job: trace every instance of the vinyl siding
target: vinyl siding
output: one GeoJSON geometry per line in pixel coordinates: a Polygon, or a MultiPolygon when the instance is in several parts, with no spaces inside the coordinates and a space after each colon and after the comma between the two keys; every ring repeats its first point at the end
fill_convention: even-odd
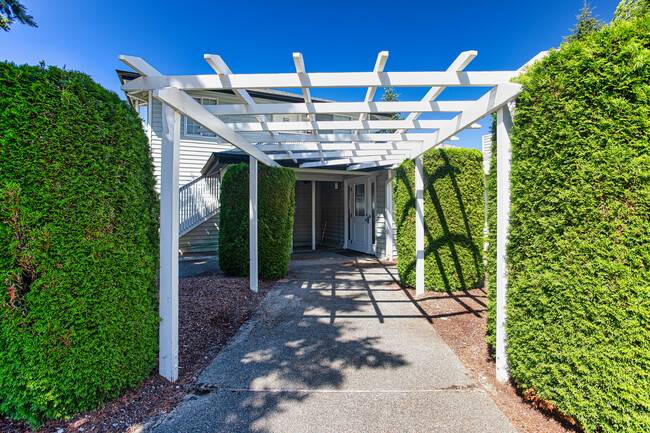
{"type": "Polygon", "coordinates": [[[179,249],[181,254],[196,253],[216,253],[218,250],[218,230],[219,218],[218,220],[218,214],[207,220],[184,235],[179,238],[179,249]]]}
{"type": "MultiPolygon", "coordinates": [[[[386,182],[388,179],[388,170],[382,170],[377,179],[377,219],[376,223],[377,239],[377,257],[383,258],[388,256],[387,245],[387,236],[386,215],[387,211],[386,192],[386,182]]],[[[397,257],[395,245],[393,241],[393,257],[397,257]]]]}
{"type": "Polygon", "coordinates": [[[307,181],[296,181],[295,196],[296,208],[294,216],[293,247],[302,247],[311,246],[311,182],[307,181]]]}
{"type": "Polygon", "coordinates": [[[321,220],[320,229],[318,232],[318,238],[319,244],[322,238],[322,245],[339,248],[343,248],[344,230],[343,187],[342,182],[338,182],[339,186],[337,190],[335,187],[335,182],[318,182],[316,186],[320,186],[321,220]]]}

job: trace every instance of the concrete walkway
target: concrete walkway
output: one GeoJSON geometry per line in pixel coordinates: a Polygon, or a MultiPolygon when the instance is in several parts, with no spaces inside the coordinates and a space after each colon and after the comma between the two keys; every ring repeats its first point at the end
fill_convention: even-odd
{"type": "Polygon", "coordinates": [[[156,432],[491,432],[517,432],[396,283],[397,273],[395,267],[385,267],[369,256],[347,257],[331,252],[294,254],[289,273],[266,298],[258,311],[240,330],[199,378],[196,394],[187,399],[156,428],[156,432]]]}

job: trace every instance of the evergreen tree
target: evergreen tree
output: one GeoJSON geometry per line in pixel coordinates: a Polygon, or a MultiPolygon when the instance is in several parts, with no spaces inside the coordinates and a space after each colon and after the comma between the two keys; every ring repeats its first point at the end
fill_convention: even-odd
{"type": "MultiPolygon", "coordinates": [[[[396,93],[393,88],[386,88],[384,94],[381,98],[382,101],[387,102],[397,101],[400,95],[400,94],[396,93]]],[[[398,113],[394,113],[388,120],[401,120],[404,118],[398,113]]],[[[395,132],[395,130],[380,130],[379,133],[391,133],[395,132]]]]}
{"type": "Polygon", "coordinates": [[[32,16],[27,14],[24,6],[17,0],[0,0],[0,28],[5,31],[9,31],[11,25],[17,21],[23,24],[34,27],[38,27],[32,16]]]}
{"type": "Polygon", "coordinates": [[[613,21],[631,21],[639,17],[646,15],[650,13],[650,0],[622,0],[617,7],[615,11],[613,21]]]}
{"type": "Polygon", "coordinates": [[[590,7],[588,2],[584,0],[584,5],[580,14],[575,17],[579,20],[576,24],[575,28],[571,29],[571,35],[565,37],[565,42],[571,42],[583,39],[586,36],[596,32],[603,27],[603,22],[592,15],[593,9],[590,7]]]}

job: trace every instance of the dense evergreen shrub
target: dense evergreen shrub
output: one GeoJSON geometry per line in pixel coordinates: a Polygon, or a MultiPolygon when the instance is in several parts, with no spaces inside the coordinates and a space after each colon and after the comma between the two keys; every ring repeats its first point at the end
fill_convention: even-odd
{"type": "Polygon", "coordinates": [[[139,383],[155,366],[157,343],[158,205],[148,144],[136,113],[115,94],[104,89],[85,74],[48,67],[17,66],[0,62],[0,286],[0,413],[38,423],[44,418],[59,418],[77,411],[91,409],[103,400],[139,383]]]}
{"type": "Polygon", "coordinates": [[[519,96],[512,136],[512,208],[509,249],[508,334],[508,356],[512,376],[519,386],[532,391],[578,421],[589,432],[648,432],[650,423],[650,17],[632,22],[620,22],[576,43],[562,45],[520,79],[525,91],[519,96]]]}
{"type": "MultiPolygon", "coordinates": [[[[258,166],[258,239],[259,273],[262,278],[283,278],[287,273],[290,256],[295,206],[295,172],[287,168],[258,166]]],[[[249,165],[244,163],[229,166],[221,182],[219,244],[219,266],[226,274],[244,276],[249,275],[249,165]]]]}
{"type": "MultiPolygon", "coordinates": [[[[425,243],[425,286],[427,290],[442,291],[453,291],[471,289],[483,283],[484,271],[482,255],[484,218],[484,176],[482,166],[482,155],[479,151],[462,149],[436,149],[423,154],[424,175],[425,243]]],[[[412,159],[401,164],[397,170],[394,189],[394,208],[398,257],[398,268],[401,280],[404,284],[413,287],[416,279],[415,264],[415,186],[414,182],[415,164],[412,159]]]]}

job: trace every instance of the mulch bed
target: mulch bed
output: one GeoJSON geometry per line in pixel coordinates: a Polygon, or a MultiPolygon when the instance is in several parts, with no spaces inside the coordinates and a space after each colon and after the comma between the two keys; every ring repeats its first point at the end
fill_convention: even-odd
{"type": "MultiPolygon", "coordinates": [[[[275,281],[260,280],[258,294],[250,291],[248,278],[228,277],[221,275],[181,278],[179,285],[179,378],[176,383],[171,383],[157,373],[157,367],[139,387],[107,402],[99,410],[78,414],[66,421],[49,421],[37,432],[42,433],[92,432],[124,432],[135,433],[141,431],[144,423],[153,418],[169,413],[192,389],[195,380],[245,321],[251,316],[267,293],[271,290],[275,281]]],[[[30,428],[23,423],[0,418],[0,433],[31,432],[30,428]]]]}
{"type": "Polygon", "coordinates": [[[485,331],[487,324],[487,297],[485,289],[478,288],[472,290],[457,292],[426,292],[423,296],[416,297],[414,289],[403,289],[407,295],[427,318],[440,336],[451,348],[476,379],[490,395],[493,400],[520,433],[550,433],[581,432],[581,430],[560,414],[549,409],[548,404],[536,401],[528,401],[511,382],[503,384],[496,380],[496,369],[494,359],[488,354],[488,347],[485,341],[485,331]]]}

